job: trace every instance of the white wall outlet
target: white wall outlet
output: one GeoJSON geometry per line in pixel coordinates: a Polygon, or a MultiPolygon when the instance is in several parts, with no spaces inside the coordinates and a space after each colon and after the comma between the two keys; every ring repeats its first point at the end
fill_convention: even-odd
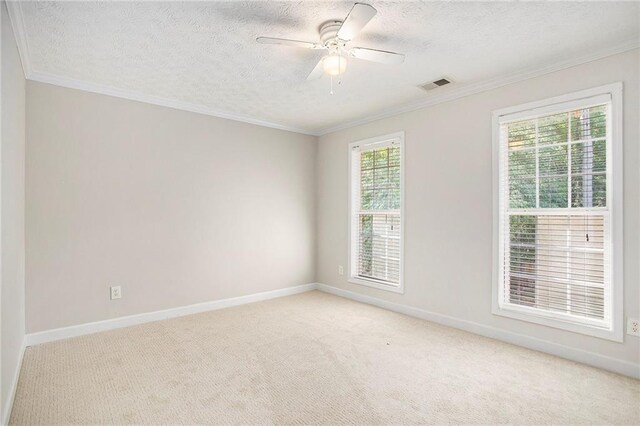
{"type": "Polygon", "coordinates": [[[636,318],[628,318],[627,321],[627,334],[631,335],[638,336],[640,337],[640,321],[636,318]]]}
{"type": "Polygon", "coordinates": [[[342,265],[339,265],[338,268],[338,274],[340,275],[344,275],[344,269],[342,265]]]}
{"type": "Polygon", "coordinates": [[[111,300],[120,299],[122,296],[121,290],[121,286],[111,286],[110,289],[111,300]]]}

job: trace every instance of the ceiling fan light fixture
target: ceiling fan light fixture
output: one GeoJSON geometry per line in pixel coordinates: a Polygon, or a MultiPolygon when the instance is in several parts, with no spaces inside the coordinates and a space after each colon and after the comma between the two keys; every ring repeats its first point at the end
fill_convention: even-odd
{"type": "Polygon", "coordinates": [[[323,63],[323,69],[326,74],[334,76],[339,75],[345,72],[347,66],[347,62],[346,58],[338,54],[330,54],[324,58],[323,63]]]}

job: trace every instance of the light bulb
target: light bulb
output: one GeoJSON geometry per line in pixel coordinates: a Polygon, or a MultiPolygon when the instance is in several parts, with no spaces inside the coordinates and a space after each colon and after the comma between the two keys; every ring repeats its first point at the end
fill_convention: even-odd
{"type": "Polygon", "coordinates": [[[334,53],[324,58],[323,63],[323,68],[325,73],[331,75],[339,75],[345,72],[347,66],[347,62],[346,58],[334,53]]]}

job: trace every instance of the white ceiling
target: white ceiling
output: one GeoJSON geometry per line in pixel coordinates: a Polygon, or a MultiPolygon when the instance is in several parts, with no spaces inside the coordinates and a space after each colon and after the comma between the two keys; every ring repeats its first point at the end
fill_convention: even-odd
{"type": "Polygon", "coordinates": [[[635,2],[512,2],[504,3],[396,2],[368,0],[379,12],[351,45],[406,53],[406,63],[397,66],[351,61],[334,96],[329,95],[329,77],[309,82],[304,80],[322,54],[317,51],[255,43],[257,35],[318,41],[318,26],[328,20],[343,19],[353,5],[352,1],[306,1],[284,2],[259,1],[189,2],[26,2],[12,8],[14,25],[18,21],[21,52],[33,78],[86,88],[135,98],[160,100],[164,103],[221,115],[293,128],[316,134],[335,126],[468,87],[503,76],[556,64],[620,46],[638,45],[640,4],[635,2]],[[443,77],[451,79],[456,83],[428,94],[415,86],[443,77]]]}

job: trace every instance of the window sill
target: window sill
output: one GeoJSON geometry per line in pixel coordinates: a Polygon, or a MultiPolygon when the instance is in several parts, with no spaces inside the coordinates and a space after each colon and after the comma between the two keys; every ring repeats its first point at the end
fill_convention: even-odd
{"type": "Polygon", "coordinates": [[[586,335],[617,342],[623,342],[623,335],[621,329],[616,330],[615,324],[612,330],[601,326],[575,322],[568,318],[562,318],[551,313],[539,312],[530,308],[509,304],[501,306],[494,306],[492,313],[496,315],[533,323],[586,335]]]}
{"type": "Polygon", "coordinates": [[[365,286],[396,293],[404,294],[403,283],[397,284],[399,285],[394,285],[371,279],[367,279],[359,277],[349,277],[348,282],[365,286]]]}

